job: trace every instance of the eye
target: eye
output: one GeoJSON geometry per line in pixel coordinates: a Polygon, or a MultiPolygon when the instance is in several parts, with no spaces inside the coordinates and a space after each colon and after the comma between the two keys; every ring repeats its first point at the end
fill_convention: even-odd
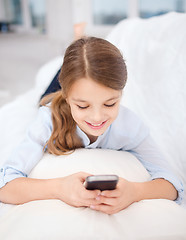
{"type": "Polygon", "coordinates": [[[111,107],[115,106],[116,103],[111,104],[110,105],[108,104],[104,104],[105,107],[111,107]]]}
{"type": "Polygon", "coordinates": [[[80,109],[85,109],[89,107],[87,106],[83,107],[78,105],[76,106],[80,109]]]}

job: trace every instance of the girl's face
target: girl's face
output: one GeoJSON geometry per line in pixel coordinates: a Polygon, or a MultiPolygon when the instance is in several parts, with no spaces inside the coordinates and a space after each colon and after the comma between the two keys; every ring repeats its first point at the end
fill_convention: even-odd
{"type": "Polygon", "coordinates": [[[83,132],[87,134],[91,142],[94,142],[98,136],[102,135],[105,131],[111,124],[116,118],[118,114],[120,100],[121,98],[122,92],[114,89],[103,86],[88,78],[83,78],[76,81],[71,88],[68,95],[67,100],[68,104],[70,105],[72,117],[83,132]]]}

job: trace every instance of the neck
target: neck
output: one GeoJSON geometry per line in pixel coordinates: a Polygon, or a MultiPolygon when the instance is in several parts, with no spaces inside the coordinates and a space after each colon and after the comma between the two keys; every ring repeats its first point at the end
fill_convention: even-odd
{"type": "Polygon", "coordinates": [[[90,141],[90,144],[94,143],[97,139],[98,137],[97,136],[87,135],[90,141]]]}

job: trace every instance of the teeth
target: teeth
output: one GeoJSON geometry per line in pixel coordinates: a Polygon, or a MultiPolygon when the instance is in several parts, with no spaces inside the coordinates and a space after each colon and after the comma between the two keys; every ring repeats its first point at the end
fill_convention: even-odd
{"type": "Polygon", "coordinates": [[[101,125],[102,123],[98,124],[91,124],[91,125],[96,127],[101,125]]]}

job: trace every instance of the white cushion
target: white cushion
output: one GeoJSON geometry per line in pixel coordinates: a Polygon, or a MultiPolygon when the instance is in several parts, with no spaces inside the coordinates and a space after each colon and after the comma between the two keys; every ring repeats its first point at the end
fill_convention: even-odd
{"type": "MultiPolygon", "coordinates": [[[[107,239],[127,239],[149,239],[156,239],[160,240],[173,239],[184,239],[186,232],[185,224],[186,220],[186,211],[174,202],[166,200],[146,200],[133,204],[126,209],[114,215],[109,215],[86,208],[74,208],[58,200],[44,200],[42,201],[35,201],[17,206],[13,206],[11,210],[0,220],[0,235],[3,240],[13,240],[54,239],[88,239],[93,240],[98,239],[102,240],[107,239]]],[[[145,169],[137,159],[129,153],[125,152],[111,150],[91,149],[78,149],[73,154],[57,157],[52,155],[46,154],[43,158],[33,170],[29,177],[40,178],[46,178],[61,177],[79,171],[83,171],[95,174],[117,174],[120,176],[132,181],[145,181],[149,179],[149,175],[145,169]]]]}

